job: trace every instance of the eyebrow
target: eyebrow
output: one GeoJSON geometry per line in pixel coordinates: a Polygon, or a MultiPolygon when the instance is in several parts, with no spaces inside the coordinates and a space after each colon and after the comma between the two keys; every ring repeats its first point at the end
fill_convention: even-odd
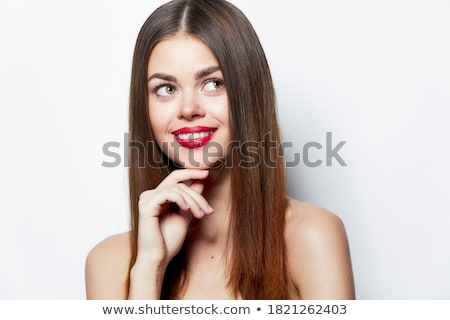
{"type": "Polygon", "coordinates": [[[177,82],[177,79],[174,77],[170,75],[162,73],[156,73],[154,74],[148,78],[148,82],[149,82],[153,79],[159,79],[172,82],[177,82]]]}
{"type": "MultiPolygon", "coordinates": [[[[221,70],[222,69],[218,66],[213,66],[201,70],[195,73],[195,77],[194,75],[195,80],[198,80],[203,78],[217,71],[221,70]]],[[[159,79],[172,82],[177,82],[177,78],[168,74],[160,73],[155,73],[148,78],[148,82],[149,82],[153,79],[159,79]]]]}
{"type": "Polygon", "coordinates": [[[209,67],[205,69],[198,71],[195,75],[195,80],[198,80],[210,75],[211,74],[217,71],[221,70],[219,66],[212,66],[214,67],[209,67]]]}

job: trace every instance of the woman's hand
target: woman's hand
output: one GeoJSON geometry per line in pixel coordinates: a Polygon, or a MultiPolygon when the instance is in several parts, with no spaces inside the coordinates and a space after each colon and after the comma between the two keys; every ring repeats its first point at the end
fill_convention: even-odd
{"type": "Polygon", "coordinates": [[[194,169],[181,169],[173,172],[164,179],[157,188],[143,192],[139,199],[139,219],[136,261],[130,272],[130,285],[128,299],[159,299],[165,271],[168,264],[181,248],[186,236],[190,222],[193,217],[199,219],[214,212],[207,201],[201,194],[203,190],[202,180],[207,178],[209,171],[194,169]]]}
{"type": "Polygon", "coordinates": [[[182,169],[173,172],[163,180],[157,188],[143,192],[140,196],[139,203],[139,217],[137,261],[143,259],[147,263],[164,269],[170,261],[179,251],[185,239],[191,219],[194,217],[200,219],[213,212],[207,201],[201,194],[203,190],[203,185],[202,181],[207,177],[209,172],[206,170],[188,169],[182,169]],[[188,186],[185,182],[193,182],[188,186]]]}

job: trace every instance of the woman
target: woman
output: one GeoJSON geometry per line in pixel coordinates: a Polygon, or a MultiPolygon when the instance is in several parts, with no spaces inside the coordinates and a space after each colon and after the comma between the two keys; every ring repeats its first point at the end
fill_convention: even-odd
{"type": "Polygon", "coordinates": [[[283,157],[280,150],[280,136],[276,117],[275,94],[265,55],[251,24],[237,8],[224,0],[174,0],[160,7],[146,21],[138,36],[133,61],[130,101],[130,164],[129,175],[132,227],[130,232],[113,236],[101,242],[89,254],[86,264],[87,298],[96,299],[354,299],[354,287],[348,246],[344,226],[337,216],[321,208],[286,197],[283,157]]]}

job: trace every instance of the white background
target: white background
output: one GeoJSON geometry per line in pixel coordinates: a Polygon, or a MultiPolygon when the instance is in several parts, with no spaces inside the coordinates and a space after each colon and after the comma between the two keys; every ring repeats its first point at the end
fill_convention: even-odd
{"type": "MultiPolygon", "coordinates": [[[[266,51],[277,90],[283,139],[294,143],[287,153],[287,160],[300,152],[305,144],[312,141],[325,145],[326,132],[332,132],[334,145],[347,141],[339,153],[348,165],[344,167],[334,161],[332,166],[307,167],[302,163],[287,171],[291,196],[324,207],[340,216],[345,223],[350,243],[358,299],[450,299],[450,187],[449,145],[450,71],[450,2],[445,0],[378,0],[256,1],[234,0],[252,22],[266,51]]],[[[1,0],[0,5],[0,120],[1,145],[0,168],[0,298],[27,299],[84,299],[84,261],[89,250],[105,237],[128,229],[128,208],[126,167],[104,168],[101,161],[112,161],[102,153],[102,146],[109,141],[120,142],[123,156],[123,135],[127,130],[127,109],[131,58],[137,33],[148,15],[164,1],[111,1],[1,0]]],[[[310,160],[325,159],[325,150],[311,150],[310,160]]]]}

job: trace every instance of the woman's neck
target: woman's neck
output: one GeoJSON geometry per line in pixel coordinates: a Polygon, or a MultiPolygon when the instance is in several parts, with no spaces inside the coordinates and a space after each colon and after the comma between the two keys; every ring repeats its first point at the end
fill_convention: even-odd
{"type": "Polygon", "coordinates": [[[231,207],[231,180],[229,170],[220,174],[220,178],[213,178],[210,180],[205,181],[205,187],[203,195],[207,200],[214,211],[212,214],[196,222],[195,235],[196,240],[204,240],[211,243],[222,243],[227,238],[229,226],[229,222],[231,207]]]}

